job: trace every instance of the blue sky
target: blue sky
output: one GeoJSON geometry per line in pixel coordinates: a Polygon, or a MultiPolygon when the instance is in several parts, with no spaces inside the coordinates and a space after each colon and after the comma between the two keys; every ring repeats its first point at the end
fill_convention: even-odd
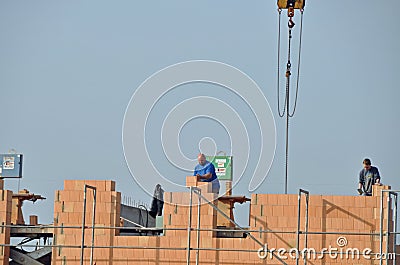
{"type": "MultiPolygon", "coordinates": [[[[241,70],[256,82],[268,101],[275,119],[276,131],[276,154],[267,177],[256,193],[282,193],[284,189],[284,156],[285,122],[277,114],[276,72],[277,64],[277,14],[275,1],[117,1],[7,1],[0,2],[0,103],[2,107],[2,124],[0,132],[0,153],[7,153],[11,147],[24,154],[24,178],[20,180],[6,180],[6,187],[13,190],[25,188],[49,198],[32,206],[29,202],[24,205],[26,213],[37,212],[41,223],[50,223],[55,189],[62,189],[64,179],[113,179],[124,196],[147,202],[152,200],[133,180],[124,158],[122,139],[122,127],[125,111],[134,92],[152,74],[170,65],[190,60],[209,60],[222,62],[241,70]]],[[[394,7],[398,3],[393,0],[383,3],[371,0],[363,1],[308,1],[305,8],[300,86],[297,111],[290,124],[289,193],[296,193],[299,188],[307,189],[313,194],[356,195],[357,175],[364,157],[370,157],[380,170],[383,183],[399,188],[397,155],[400,145],[398,138],[400,134],[398,100],[400,94],[397,81],[400,39],[394,7]]],[[[194,84],[178,88],[167,95],[152,113],[148,146],[154,162],[168,174],[184,183],[185,173],[171,167],[160,151],[159,141],[162,115],[185,99],[205,94],[233,104],[251,132],[256,131],[256,124],[249,110],[240,99],[228,91],[209,84],[194,84]]],[[[196,119],[184,127],[179,139],[183,154],[194,159],[198,150],[198,141],[203,137],[209,136],[214,138],[220,150],[230,150],[231,146],[226,139],[228,134],[221,126],[209,119],[196,119]],[[198,129],[210,126],[212,133],[198,129]]],[[[249,169],[254,171],[259,135],[252,135],[249,169]]],[[[248,195],[247,183],[239,184],[234,192],[248,195]]],[[[297,13],[295,32],[299,30],[299,17],[297,13]]],[[[283,50],[287,40],[283,35],[283,50]]]]}

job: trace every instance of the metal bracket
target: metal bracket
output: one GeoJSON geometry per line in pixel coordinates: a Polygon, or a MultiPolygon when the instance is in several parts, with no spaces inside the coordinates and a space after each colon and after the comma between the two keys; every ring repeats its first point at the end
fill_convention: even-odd
{"type": "Polygon", "coordinates": [[[25,253],[21,250],[14,247],[10,249],[10,258],[14,261],[12,261],[8,264],[13,265],[18,265],[16,264],[25,265],[45,265],[37,260],[51,253],[53,248],[49,247],[45,247],[32,252],[26,253],[25,253]]]}

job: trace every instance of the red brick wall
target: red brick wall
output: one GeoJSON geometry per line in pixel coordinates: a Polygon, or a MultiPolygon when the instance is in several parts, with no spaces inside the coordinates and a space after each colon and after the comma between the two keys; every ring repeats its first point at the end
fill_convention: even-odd
{"type": "MultiPolygon", "coordinates": [[[[85,184],[96,187],[96,203],[95,226],[115,227],[119,225],[120,208],[121,198],[120,193],[115,191],[115,182],[111,181],[91,181],[81,180],[77,181],[67,180],[64,183],[64,190],[60,191],[56,191],[54,207],[54,226],[82,226],[84,207],[84,188],[85,184]]],[[[52,264],[79,264],[81,254],[82,234],[81,228],[57,228],[54,234],[54,245],[64,245],[64,247],[57,247],[53,248],[52,264]],[[76,246],[74,248],[67,246],[76,246]]],[[[116,233],[116,229],[95,229],[94,246],[111,246],[116,233]]],[[[105,264],[109,264],[113,257],[113,250],[105,248],[95,248],[93,254],[96,265],[105,264]]],[[[85,226],[91,226],[92,222],[93,213],[92,209],[93,205],[93,190],[87,189],[87,200],[85,226]]],[[[85,245],[91,245],[92,240],[92,230],[88,227],[85,231],[85,245]]],[[[90,256],[90,249],[87,247],[84,251],[85,264],[88,264],[90,256]]]]}
{"type": "MultiPolygon", "coordinates": [[[[4,180],[0,180],[0,225],[11,225],[12,203],[12,191],[7,190],[3,190],[4,180]]],[[[9,261],[10,247],[6,246],[0,246],[0,264],[8,265],[9,261]]],[[[10,244],[10,227],[0,227],[0,244],[10,244]]]]}
{"type": "MultiPolygon", "coordinates": [[[[114,249],[94,249],[95,264],[116,264],[120,265],[137,264],[186,264],[188,239],[189,192],[166,192],[164,196],[165,202],[163,215],[165,228],[174,230],[167,230],[163,236],[120,236],[116,231],[105,229],[96,229],[95,245],[105,247],[114,246],[114,249]]],[[[310,232],[336,232],[363,233],[380,232],[380,189],[390,187],[374,187],[374,196],[369,197],[359,196],[332,196],[310,195],[309,204],[309,224],[308,228],[310,232]]],[[[298,195],[268,194],[252,194],[249,219],[250,230],[271,230],[271,233],[255,232],[250,233],[262,244],[267,243],[269,248],[280,248],[291,249],[297,246],[297,237],[298,195]]],[[[98,195],[96,215],[96,226],[119,226],[120,194],[115,191],[115,183],[104,181],[66,181],[64,191],[56,191],[55,211],[54,209],[55,225],[80,226],[82,222],[83,206],[83,187],[85,183],[98,188],[98,195]]],[[[282,264],[275,258],[260,259],[257,254],[260,245],[250,238],[216,238],[216,233],[212,231],[200,231],[200,247],[208,250],[200,250],[199,257],[200,264],[282,264]],[[224,249],[220,251],[211,250],[212,248],[224,249]]],[[[369,248],[374,252],[379,252],[379,237],[368,235],[344,235],[348,243],[341,249],[354,248],[364,249],[369,248]]],[[[323,248],[336,247],[340,250],[337,241],[339,234],[309,234],[308,239],[308,247],[320,252],[323,248]]],[[[64,247],[53,249],[53,264],[79,264],[80,249],[64,247]]],[[[55,243],[59,244],[80,246],[81,242],[81,229],[56,229],[55,243]]],[[[376,264],[377,262],[361,258],[357,259],[330,258],[327,254],[323,259],[317,257],[309,259],[308,264],[376,264]]],[[[204,203],[200,208],[200,223],[202,229],[216,229],[218,212],[204,203]]],[[[194,204],[192,211],[192,228],[197,228],[197,196],[193,194],[194,204]]],[[[305,230],[305,197],[301,196],[301,203],[301,230],[305,230]]],[[[91,210],[92,196],[88,194],[88,203],[86,225],[91,225],[91,210]]],[[[197,242],[197,231],[191,231],[191,247],[195,247],[197,242]]],[[[87,228],[85,240],[86,244],[90,245],[91,230],[87,228]]],[[[300,235],[300,250],[305,246],[304,235],[300,235]]],[[[202,192],[210,200],[215,199],[215,194],[202,192]]],[[[195,261],[196,251],[191,249],[191,264],[195,261]]],[[[87,265],[90,249],[85,249],[85,260],[87,265]]],[[[289,264],[295,264],[295,260],[286,255],[290,259],[284,260],[289,264]]],[[[385,217],[383,230],[387,230],[385,217]]]]}

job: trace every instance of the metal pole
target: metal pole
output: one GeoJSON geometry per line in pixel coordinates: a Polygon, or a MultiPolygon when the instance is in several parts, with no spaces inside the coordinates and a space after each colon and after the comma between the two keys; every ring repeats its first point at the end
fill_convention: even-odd
{"type": "Polygon", "coordinates": [[[187,227],[188,234],[187,257],[187,265],[190,265],[190,252],[191,246],[190,248],[191,238],[191,231],[192,213],[192,206],[193,192],[193,188],[191,185],[190,190],[190,196],[189,205],[188,228],[187,227]]]}
{"type": "MultiPolygon", "coordinates": [[[[285,153],[286,151],[285,158],[285,194],[287,194],[288,186],[288,158],[289,146],[288,148],[289,142],[289,90],[287,87],[286,91],[286,95],[287,99],[286,98],[287,103],[286,108],[286,148],[285,153]]],[[[289,85],[289,77],[287,77],[287,85],[289,85]]]]}
{"type": "MultiPolygon", "coordinates": [[[[397,204],[398,194],[396,193],[394,193],[394,198],[395,196],[394,203],[394,214],[393,212],[394,218],[394,225],[393,229],[394,233],[393,244],[394,250],[396,250],[397,234],[397,204]]],[[[393,264],[396,264],[396,255],[394,255],[393,264]]]]}
{"type": "MultiPolygon", "coordinates": [[[[380,248],[380,257],[382,257],[383,245],[382,246],[383,234],[383,190],[381,190],[381,195],[380,212],[380,244],[379,242],[380,248]]],[[[382,259],[380,259],[379,264],[382,265],[382,259]]]]}
{"type": "MultiPolygon", "coordinates": [[[[389,248],[390,232],[390,207],[391,209],[390,200],[390,193],[388,193],[387,200],[387,225],[386,242],[386,256],[387,256],[389,252],[389,248]]],[[[385,263],[388,264],[388,262],[385,263]]]]}
{"type": "MultiPolygon", "coordinates": [[[[198,204],[197,213],[198,217],[197,224],[197,242],[196,259],[196,265],[200,264],[199,263],[199,257],[200,239],[200,219],[201,207],[200,209],[201,203],[201,198],[202,197],[198,196],[198,204]]],[[[201,190],[199,190],[199,194],[201,194],[201,190]]]]}
{"type": "Polygon", "coordinates": [[[298,196],[298,208],[297,225],[297,246],[296,261],[296,265],[300,264],[299,263],[299,254],[300,237],[300,223],[301,201],[301,191],[299,191],[298,196]]]}
{"type": "MultiPolygon", "coordinates": [[[[309,195],[310,194],[306,193],[306,213],[305,220],[306,218],[305,223],[305,249],[309,249],[307,248],[308,246],[308,219],[309,203],[309,195]]],[[[304,261],[304,265],[308,264],[307,263],[307,259],[305,256],[304,261]]]]}
{"type": "MultiPolygon", "coordinates": [[[[309,231],[308,234],[311,235],[318,235],[322,234],[335,235],[351,235],[374,236],[378,236],[381,234],[378,232],[373,232],[369,233],[363,232],[358,233],[356,232],[332,231],[333,232],[315,231],[309,231]]],[[[297,234],[296,230],[290,231],[271,230],[267,230],[257,229],[259,230],[244,229],[240,228],[247,233],[263,233],[286,234],[297,234]]],[[[72,226],[53,226],[47,225],[45,226],[39,226],[41,231],[49,231],[50,234],[54,234],[52,229],[62,228],[63,229],[82,229],[82,225],[72,226]]],[[[137,227],[136,230],[147,231],[155,231],[170,230],[179,231],[183,230],[187,231],[187,228],[161,228],[163,229],[155,228],[137,227]]],[[[11,228],[11,233],[15,229],[23,228],[24,231],[33,231],[31,230],[37,226],[25,225],[27,226],[11,225],[0,225],[0,227],[7,227],[11,228]]],[[[205,228],[200,231],[208,231],[229,232],[233,231],[230,229],[221,229],[205,228]]],[[[121,229],[121,226],[95,226],[96,229],[121,229]]],[[[123,219],[136,225],[136,223],[128,220],[129,219],[121,218],[123,219]]],[[[390,234],[400,234],[400,232],[393,232],[390,234]]],[[[86,226],[86,228],[92,228],[92,226],[86,226]]],[[[192,228],[192,230],[197,230],[197,228],[192,228]]],[[[301,233],[305,233],[304,231],[301,233]]]]}
{"type": "Polygon", "coordinates": [[[81,247],[81,251],[80,264],[83,265],[84,253],[84,246],[85,228],[86,210],[86,200],[87,190],[87,186],[85,183],[84,188],[84,196],[83,209],[82,226],[82,236],[81,247]]]}
{"type": "Polygon", "coordinates": [[[92,210],[93,214],[92,219],[92,239],[91,246],[92,246],[90,254],[90,265],[93,265],[94,246],[95,226],[95,222],[96,206],[96,188],[94,188],[93,191],[93,206],[92,210]]]}

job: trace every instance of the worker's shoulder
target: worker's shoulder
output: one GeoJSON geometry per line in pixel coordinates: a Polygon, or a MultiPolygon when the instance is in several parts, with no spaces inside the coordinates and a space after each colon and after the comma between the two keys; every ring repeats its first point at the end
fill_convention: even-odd
{"type": "Polygon", "coordinates": [[[197,164],[194,169],[196,171],[203,169],[201,168],[203,167],[199,164],[197,164]]]}
{"type": "Polygon", "coordinates": [[[375,166],[371,166],[371,170],[376,172],[380,171],[377,169],[379,168],[375,166]]]}
{"type": "Polygon", "coordinates": [[[215,168],[212,162],[208,161],[206,165],[205,164],[205,168],[215,168]]]}

